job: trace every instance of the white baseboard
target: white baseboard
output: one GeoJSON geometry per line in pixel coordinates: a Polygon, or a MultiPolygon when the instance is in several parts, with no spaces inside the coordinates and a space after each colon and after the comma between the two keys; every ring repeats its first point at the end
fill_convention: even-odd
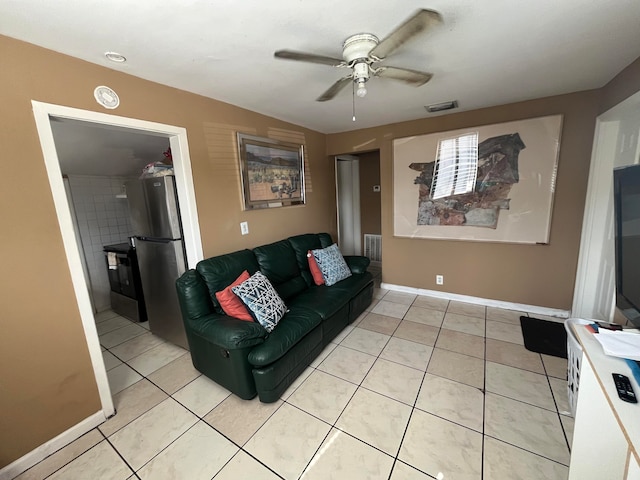
{"type": "Polygon", "coordinates": [[[0,469],[0,480],[8,480],[12,479],[44,459],[104,422],[106,418],[102,410],[87,418],[50,440],[6,466],[0,469]]]}
{"type": "Polygon", "coordinates": [[[386,283],[382,282],[380,288],[419,295],[423,295],[481,305],[486,306],[543,315],[565,319],[570,317],[570,311],[545,307],[516,303],[502,301],[464,295],[445,292],[422,289],[386,283]]]}

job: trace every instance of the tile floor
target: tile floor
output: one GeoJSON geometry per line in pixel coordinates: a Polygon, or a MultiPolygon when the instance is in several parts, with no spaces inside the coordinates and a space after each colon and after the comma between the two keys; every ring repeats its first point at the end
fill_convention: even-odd
{"type": "Polygon", "coordinates": [[[145,324],[134,324],[111,312],[99,314],[96,320],[117,412],[116,416],[20,475],[18,479],[281,479],[430,479],[442,472],[445,480],[567,479],[573,425],[566,396],[566,360],[528,352],[523,346],[518,317],[527,312],[516,312],[378,289],[371,307],[335,339],[275,404],[241,400],[194,370],[187,352],[152,335],[145,324]]]}

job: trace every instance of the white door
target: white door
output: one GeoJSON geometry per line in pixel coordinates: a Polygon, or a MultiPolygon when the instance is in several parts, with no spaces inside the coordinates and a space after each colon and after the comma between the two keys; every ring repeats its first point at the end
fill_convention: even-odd
{"type": "Polygon", "coordinates": [[[360,215],[359,160],[357,156],[346,155],[336,157],[336,180],[338,223],[338,241],[342,255],[361,255],[362,249],[360,215]]]}

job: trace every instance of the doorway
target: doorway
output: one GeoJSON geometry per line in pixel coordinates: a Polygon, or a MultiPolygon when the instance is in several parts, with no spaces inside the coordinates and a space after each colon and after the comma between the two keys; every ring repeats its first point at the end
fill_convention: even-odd
{"type": "MultiPolygon", "coordinates": [[[[101,402],[104,417],[108,418],[115,412],[105,366],[101,351],[87,283],[83,270],[81,255],[65,189],[51,123],[51,119],[56,118],[83,122],[108,128],[123,129],[148,135],[162,136],[168,139],[172,151],[177,193],[181,208],[182,227],[188,266],[194,266],[203,256],[186,131],[184,128],[90,111],[32,101],[32,106],[57,217],[60,228],[73,286],[101,402]]],[[[85,430],[81,434],[102,422],[98,421],[95,425],[91,424],[84,425],[85,430]]]]}

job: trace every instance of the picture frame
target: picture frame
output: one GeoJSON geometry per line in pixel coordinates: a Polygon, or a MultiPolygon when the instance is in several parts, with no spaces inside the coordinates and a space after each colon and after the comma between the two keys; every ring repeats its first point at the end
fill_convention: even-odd
{"type": "Polygon", "coordinates": [[[534,244],[548,244],[549,240],[562,128],[562,115],[548,116],[395,139],[393,143],[393,215],[394,237],[534,244]],[[468,149],[461,148],[469,138],[475,138],[468,149]],[[444,192],[441,196],[437,191],[441,185],[444,192]]]}
{"type": "Polygon", "coordinates": [[[304,145],[290,143],[241,133],[237,133],[239,163],[241,178],[244,210],[284,207],[305,204],[304,161],[304,145]]]}

